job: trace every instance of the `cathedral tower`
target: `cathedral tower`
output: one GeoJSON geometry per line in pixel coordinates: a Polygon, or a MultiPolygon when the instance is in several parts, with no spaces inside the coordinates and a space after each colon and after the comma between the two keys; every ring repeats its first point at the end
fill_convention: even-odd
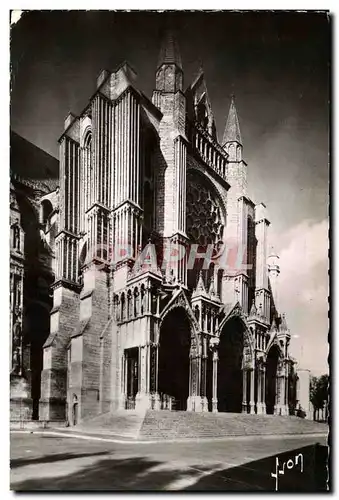
{"type": "Polygon", "coordinates": [[[241,304],[245,312],[249,312],[249,307],[252,301],[252,291],[254,287],[254,278],[253,274],[254,270],[255,249],[254,238],[254,204],[247,196],[247,164],[243,159],[243,146],[239,123],[234,96],[232,96],[230,107],[223,136],[222,144],[224,149],[228,154],[227,167],[227,180],[231,186],[228,192],[227,209],[228,220],[227,223],[227,243],[231,249],[234,245],[237,257],[228,274],[225,274],[224,286],[225,294],[228,298],[232,297],[233,292],[232,287],[236,290],[237,299],[241,304]],[[233,282],[231,279],[233,275],[233,282]]]}
{"type": "MultiPolygon", "coordinates": [[[[232,202],[236,203],[236,200],[241,196],[247,196],[247,165],[243,158],[243,147],[238,117],[235,102],[235,97],[232,95],[229,112],[224,132],[222,143],[224,148],[228,154],[228,169],[227,174],[228,182],[232,185],[228,195],[232,198],[232,202]]],[[[236,209],[234,206],[231,224],[233,223],[233,217],[236,224],[236,209]]]]}
{"type": "Polygon", "coordinates": [[[269,284],[272,294],[272,304],[275,310],[279,310],[279,278],[280,272],[279,257],[272,247],[270,254],[268,258],[268,264],[269,284]]]}
{"type": "MultiPolygon", "coordinates": [[[[160,170],[158,174],[158,180],[162,180],[160,189],[157,195],[157,206],[162,205],[167,216],[158,221],[157,231],[163,234],[165,244],[170,248],[174,247],[185,249],[187,243],[186,228],[186,167],[187,139],[185,134],[186,120],[186,100],[183,90],[183,73],[181,59],[177,42],[172,32],[167,28],[163,38],[156,74],[156,87],[153,93],[152,102],[159,108],[163,115],[159,128],[160,146],[160,170]]],[[[184,259],[177,263],[171,263],[170,270],[173,280],[186,286],[186,271],[184,259]]]]}

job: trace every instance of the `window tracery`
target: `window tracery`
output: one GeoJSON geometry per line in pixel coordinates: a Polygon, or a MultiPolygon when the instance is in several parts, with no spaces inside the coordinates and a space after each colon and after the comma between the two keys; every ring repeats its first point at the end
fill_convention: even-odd
{"type": "Polygon", "coordinates": [[[203,246],[210,244],[218,245],[222,243],[224,232],[223,214],[221,204],[211,189],[197,176],[188,173],[187,180],[187,234],[192,242],[196,243],[203,246]]]}

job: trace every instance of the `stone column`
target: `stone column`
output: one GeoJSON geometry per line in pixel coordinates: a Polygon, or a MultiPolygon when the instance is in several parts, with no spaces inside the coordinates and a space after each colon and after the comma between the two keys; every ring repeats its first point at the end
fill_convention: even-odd
{"type": "Polygon", "coordinates": [[[285,399],[286,415],[289,415],[289,399],[288,394],[289,388],[288,379],[288,375],[286,375],[285,378],[285,399]]]}
{"type": "Polygon", "coordinates": [[[287,389],[286,368],[284,365],[283,372],[283,373],[281,377],[281,388],[280,405],[280,409],[281,415],[288,415],[289,413],[288,406],[287,393],[286,389],[287,389]]]}
{"type": "Polygon", "coordinates": [[[140,347],[139,366],[139,390],[136,396],[136,410],[141,411],[152,408],[152,403],[150,389],[150,377],[151,373],[150,366],[150,344],[147,342],[146,344],[140,347]]]}
{"type": "Polygon", "coordinates": [[[284,375],[281,375],[280,378],[280,414],[283,415],[284,415],[285,411],[285,379],[284,375]]]}
{"type": "Polygon", "coordinates": [[[262,413],[265,414],[266,414],[266,367],[264,364],[262,371],[262,413]]]}
{"type": "Polygon", "coordinates": [[[206,343],[206,339],[202,339],[203,345],[203,350],[201,360],[201,388],[200,386],[201,392],[200,391],[201,397],[201,411],[206,412],[208,411],[208,403],[206,395],[206,391],[207,361],[207,351],[205,343],[206,343]]]}
{"type": "Polygon", "coordinates": [[[242,413],[247,413],[247,376],[248,370],[245,368],[244,367],[242,371],[243,373],[243,389],[242,408],[242,413]]]}
{"type": "Polygon", "coordinates": [[[146,405],[147,408],[147,402],[145,401],[147,392],[146,389],[147,365],[147,358],[148,344],[139,347],[139,360],[138,364],[139,364],[138,370],[139,374],[138,387],[138,392],[135,399],[135,407],[136,411],[143,410],[146,405]]]}
{"type": "Polygon", "coordinates": [[[190,369],[189,378],[190,376],[189,385],[189,396],[187,402],[187,411],[196,411],[198,412],[202,410],[201,404],[200,387],[200,377],[201,357],[196,355],[191,350],[190,359],[190,369]]]}
{"type": "Polygon", "coordinates": [[[249,405],[250,407],[250,414],[254,414],[255,412],[254,390],[255,378],[255,370],[253,366],[250,371],[250,401],[249,405]]]}
{"type": "Polygon", "coordinates": [[[197,339],[195,335],[191,336],[190,361],[189,384],[189,396],[187,400],[187,411],[194,411],[199,412],[204,411],[205,406],[203,402],[202,394],[201,390],[202,386],[202,360],[203,340],[200,334],[197,339]]]}
{"type": "Polygon", "coordinates": [[[122,372],[121,383],[120,392],[119,405],[119,409],[125,409],[126,405],[127,397],[127,358],[125,354],[124,353],[121,359],[121,368],[122,372]]]}
{"type": "Polygon", "coordinates": [[[216,348],[213,352],[213,363],[212,394],[212,412],[217,413],[218,411],[218,407],[217,388],[218,368],[218,352],[216,348]]]}
{"type": "Polygon", "coordinates": [[[276,379],[276,391],[275,400],[274,413],[275,415],[279,415],[280,413],[280,386],[281,388],[280,381],[280,376],[277,376],[276,379]]]}
{"type": "Polygon", "coordinates": [[[262,370],[261,365],[259,365],[257,371],[257,385],[258,383],[257,392],[257,414],[261,414],[262,412],[262,370]]]}
{"type": "Polygon", "coordinates": [[[151,405],[152,409],[160,410],[161,405],[160,396],[158,392],[158,344],[151,344],[150,349],[150,391],[152,403],[151,405]]]}
{"type": "Polygon", "coordinates": [[[218,411],[218,401],[217,393],[218,371],[218,361],[219,359],[218,354],[219,338],[211,337],[209,347],[212,353],[212,412],[217,413],[218,411]]]}

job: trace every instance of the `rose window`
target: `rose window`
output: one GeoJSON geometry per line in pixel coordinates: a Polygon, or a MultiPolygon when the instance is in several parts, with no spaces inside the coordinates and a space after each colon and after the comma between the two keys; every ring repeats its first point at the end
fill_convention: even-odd
{"type": "Polygon", "coordinates": [[[187,234],[191,241],[200,245],[205,246],[209,244],[213,244],[217,247],[222,244],[224,228],[222,207],[219,201],[213,192],[213,190],[206,186],[202,179],[195,175],[188,174],[187,179],[187,234]]]}

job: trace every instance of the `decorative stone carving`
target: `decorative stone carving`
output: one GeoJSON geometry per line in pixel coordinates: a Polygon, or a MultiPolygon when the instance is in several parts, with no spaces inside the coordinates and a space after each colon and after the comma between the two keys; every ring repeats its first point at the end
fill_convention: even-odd
{"type": "Polygon", "coordinates": [[[218,348],[220,342],[220,338],[218,337],[211,337],[209,341],[209,347],[212,352],[216,351],[218,348]]]}
{"type": "Polygon", "coordinates": [[[167,314],[173,309],[179,307],[183,307],[185,310],[189,318],[191,324],[196,333],[197,332],[198,332],[200,328],[197,320],[187,299],[183,291],[181,291],[170,305],[171,306],[167,307],[165,312],[165,314],[163,310],[161,317],[160,324],[161,327],[162,322],[167,314]]]}
{"type": "Polygon", "coordinates": [[[13,368],[12,372],[18,375],[21,375],[21,361],[20,348],[18,347],[14,349],[13,356],[13,368]]]}
{"type": "Polygon", "coordinates": [[[157,345],[154,344],[150,346],[150,392],[152,393],[156,392],[156,373],[157,353],[157,345]]]}
{"type": "Polygon", "coordinates": [[[193,337],[192,335],[191,340],[190,353],[190,357],[194,358],[198,356],[198,348],[197,341],[194,335],[193,337]]]}
{"type": "Polygon", "coordinates": [[[14,326],[13,331],[13,350],[21,345],[21,328],[20,323],[17,322],[14,326]]]}
{"type": "Polygon", "coordinates": [[[200,178],[201,177],[188,172],[187,177],[187,234],[190,240],[201,245],[213,244],[215,245],[222,244],[224,231],[223,212],[220,202],[210,188],[205,185],[200,178]]]}

